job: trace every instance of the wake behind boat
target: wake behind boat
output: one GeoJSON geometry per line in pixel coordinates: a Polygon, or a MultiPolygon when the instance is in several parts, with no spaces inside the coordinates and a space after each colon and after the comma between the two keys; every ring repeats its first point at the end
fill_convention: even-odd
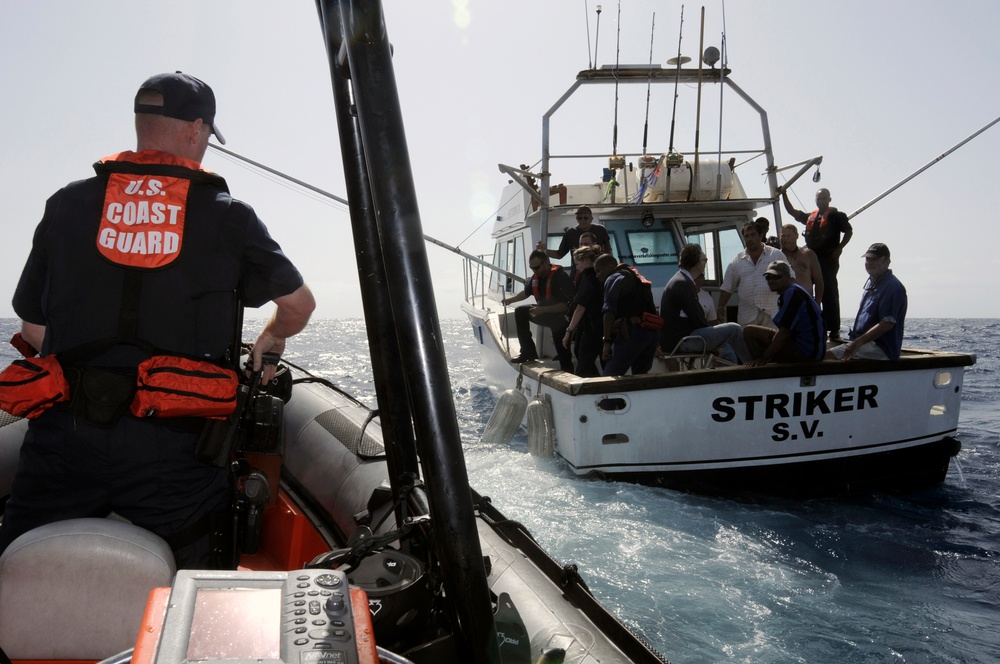
{"type": "MultiPolygon", "coordinates": [[[[815,494],[875,489],[906,490],[941,482],[960,444],[955,440],[965,367],[975,363],[975,355],[906,348],[898,361],[826,361],[809,365],[723,366],[712,353],[672,353],[657,359],[648,375],[586,378],[562,371],[550,329],[531,324],[541,361],[516,363],[535,352],[519,346],[514,313],[502,301],[522,291],[530,275],[527,258],[538,242],[552,251],[575,224],[576,209],[586,205],[608,232],[611,253],[651,281],[655,300],[677,268],[680,249],[686,243],[699,243],[708,257],[705,288],[717,302],[724,269],[743,247],[740,228],[768,207],[780,230],[778,171],[798,167],[783,189],[823,160],[820,156],[783,168],[775,165],[766,110],[738,86],[713,46],[698,67],[684,67],[680,56],[668,66],[609,65],[585,70],[542,116],[541,152],[536,168],[499,165],[509,178],[493,228],[494,255],[466,260],[466,297],[462,305],[480,349],[489,389],[501,402],[496,413],[500,431],[511,417],[520,423],[526,411],[518,405],[533,400],[542,414],[526,420],[533,448],[552,449],[574,472],[699,491],[815,494]],[[650,115],[649,89],[665,86],[674,91],[674,115],[678,89],[697,94],[699,116],[702,96],[733,95],[744,104],[743,117],[756,117],[760,125],[755,143],[721,147],[709,155],[699,151],[697,136],[690,150],[675,149],[672,120],[669,144],[647,149],[645,131],[642,151],[618,151],[618,125],[614,126],[614,153],[606,158],[584,149],[556,151],[552,139],[558,132],[555,121],[595,103],[582,93],[598,87],[614,105],[617,123],[619,89],[639,85],[646,86],[646,118],[650,115]],[[762,161],[769,191],[756,197],[748,193],[737,173],[738,164],[762,161]],[[602,179],[574,180],[583,169],[602,179]]],[[[749,131],[727,132],[745,142],[749,131]]]]}

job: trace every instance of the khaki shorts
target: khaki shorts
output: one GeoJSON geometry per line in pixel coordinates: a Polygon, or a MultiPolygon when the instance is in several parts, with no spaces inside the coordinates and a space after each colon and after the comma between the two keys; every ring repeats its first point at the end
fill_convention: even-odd
{"type": "MultiPolygon", "coordinates": [[[[883,350],[873,341],[860,346],[854,353],[850,359],[888,360],[890,359],[883,350]]],[[[831,347],[828,351],[837,358],[840,359],[846,351],[848,344],[844,343],[831,347]]]]}

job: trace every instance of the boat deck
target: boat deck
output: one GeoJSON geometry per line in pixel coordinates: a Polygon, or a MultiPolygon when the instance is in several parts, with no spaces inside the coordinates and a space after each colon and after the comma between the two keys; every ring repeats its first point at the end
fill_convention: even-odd
{"type": "MultiPolygon", "coordinates": [[[[538,380],[549,388],[574,396],[612,392],[635,391],[750,380],[792,377],[800,377],[804,380],[823,375],[859,374],[877,372],[881,373],[972,366],[976,361],[976,355],[919,349],[904,349],[902,357],[898,361],[854,360],[850,361],[828,360],[807,365],[797,364],[771,364],[760,367],[722,367],[647,374],[639,376],[625,376],[584,378],[559,370],[557,361],[539,362],[522,366],[522,371],[526,379],[538,380]]],[[[658,364],[662,367],[662,360],[656,360],[658,364]]]]}

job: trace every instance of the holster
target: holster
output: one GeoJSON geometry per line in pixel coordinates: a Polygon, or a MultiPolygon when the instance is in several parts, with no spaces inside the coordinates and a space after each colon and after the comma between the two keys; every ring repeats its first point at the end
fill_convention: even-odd
{"type": "Polygon", "coordinates": [[[612,332],[611,336],[616,339],[620,339],[627,342],[631,337],[630,330],[630,319],[622,317],[615,320],[612,326],[612,332]]]}
{"type": "Polygon", "coordinates": [[[70,408],[73,413],[83,418],[87,423],[98,427],[107,428],[113,426],[128,407],[135,390],[135,375],[120,373],[92,367],[68,368],[66,372],[71,388],[72,400],[70,408]]]}

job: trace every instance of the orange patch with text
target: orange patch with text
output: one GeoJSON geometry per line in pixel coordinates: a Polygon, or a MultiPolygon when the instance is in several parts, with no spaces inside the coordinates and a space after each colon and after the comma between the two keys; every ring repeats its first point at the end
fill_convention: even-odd
{"type": "Polygon", "coordinates": [[[114,263],[125,266],[152,269],[163,267],[171,263],[179,256],[183,238],[186,206],[190,180],[166,176],[144,176],[116,173],[109,176],[102,216],[97,238],[97,247],[102,256],[114,263]]]}

